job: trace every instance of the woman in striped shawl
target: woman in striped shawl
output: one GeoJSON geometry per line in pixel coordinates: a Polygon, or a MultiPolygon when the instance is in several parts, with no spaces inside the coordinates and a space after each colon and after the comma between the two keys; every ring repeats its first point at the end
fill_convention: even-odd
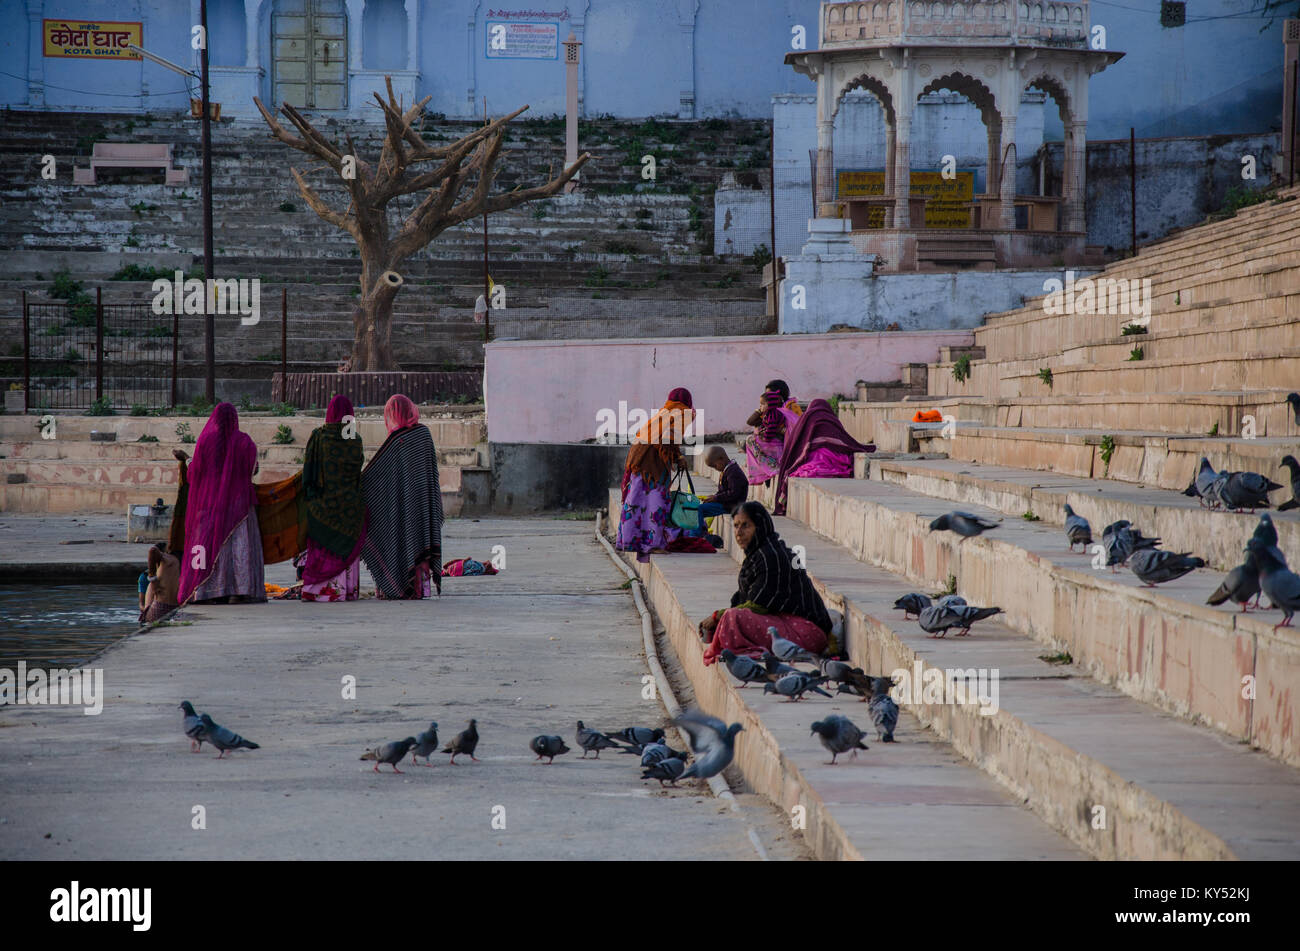
{"type": "Polygon", "coordinates": [[[441,555],[441,530],[444,519],[437,463],[436,449],[429,429],[419,422],[418,408],[404,395],[393,395],[385,405],[384,416],[389,436],[362,472],[362,487],[369,521],[362,557],[376,584],[378,596],[387,599],[418,599],[430,596],[435,585],[440,593],[441,555]]]}
{"type": "Polygon", "coordinates": [[[704,653],[704,664],[712,665],[725,648],[739,654],[758,658],[772,647],[770,628],[775,628],[780,636],[815,654],[838,653],[838,647],[829,638],[832,622],[823,602],[803,568],[795,566],[795,555],[782,541],[767,510],[758,501],[747,501],[733,516],[733,526],[737,541],[744,548],[745,558],[739,571],[738,590],[732,595],[730,608],[716,613],[702,623],[701,631],[708,643],[704,653]]]}

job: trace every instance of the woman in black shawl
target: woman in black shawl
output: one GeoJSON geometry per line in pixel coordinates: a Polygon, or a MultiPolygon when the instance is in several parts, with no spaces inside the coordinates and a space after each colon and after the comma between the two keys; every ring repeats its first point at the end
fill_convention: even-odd
{"type": "Polygon", "coordinates": [[[795,565],[796,556],[782,541],[767,510],[758,501],[747,501],[732,518],[737,541],[744,548],[745,557],[738,575],[738,590],[732,595],[730,609],[715,613],[700,626],[709,643],[704,653],[705,665],[714,663],[725,648],[739,655],[758,657],[771,648],[771,630],[813,653],[838,652],[838,647],[829,639],[832,623],[824,603],[803,568],[795,565]]]}
{"type": "Polygon", "coordinates": [[[441,593],[441,529],[444,520],[435,446],[429,429],[419,422],[418,410],[407,396],[395,395],[385,404],[384,419],[390,435],[363,471],[362,482],[369,523],[362,558],[375,581],[378,595],[386,599],[417,599],[429,597],[434,587],[441,593]]]}
{"type": "Polygon", "coordinates": [[[352,403],[345,395],[335,395],[327,407],[326,424],[312,431],[305,452],[302,482],[306,513],[306,549],[301,600],[328,602],[357,600],[360,592],[360,557],[366,536],[366,509],[362,491],[363,445],[356,424],[352,403]]]}

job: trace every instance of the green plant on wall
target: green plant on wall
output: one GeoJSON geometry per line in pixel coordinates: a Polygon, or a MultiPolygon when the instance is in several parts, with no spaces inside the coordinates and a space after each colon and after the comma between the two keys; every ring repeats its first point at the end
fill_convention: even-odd
{"type": "Polygon", "coordinates": [[[1100,443],[1100,452],[1102,460],[1104,464],[1104,475],[1108,478],[1109,466],[1116,447],[1115,441],[1112,435],[1107,434],[1102,436],[1100,443]]]}
{"type": "Polygon", "coordinates": [[[1053,374],[1050,367],[1043,367],[1038,372],[1039,379],[1047,385],[1050,389],[1053,385],[1053,374]]]}
{"type": "Polygon", "coordinates": [[[959,383],[963,383],[970,377],[971,367],[971,360],[969,354],[963,354],[954,361],[952,368],[952,374],[954,379],[959,383]]]}

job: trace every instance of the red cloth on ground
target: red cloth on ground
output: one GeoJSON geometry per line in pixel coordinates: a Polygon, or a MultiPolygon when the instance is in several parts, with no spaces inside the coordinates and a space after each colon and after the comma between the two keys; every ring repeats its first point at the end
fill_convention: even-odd
{"type": "Polygon", "coordinates": [[[714,664],[723,649],[729,649],[737,654],[757,658],[771,649],[771,638],[767,631],[768,626],[775,627],[780,636],[813,653],[821,654],[827,647],[827,635],[811,621],[792,615],[760,614],[748,609],[730,608],[723,614],[716,627],[711,642],[706,646],[703,657],[706,665],[714,664]]]}
{"type": "Polygon", "coordinates": [[[706,539],[702,537],[693,537],[682,535],[669,541],[665,550],[671,553],[714,553],[718,550],[706,539]]]}

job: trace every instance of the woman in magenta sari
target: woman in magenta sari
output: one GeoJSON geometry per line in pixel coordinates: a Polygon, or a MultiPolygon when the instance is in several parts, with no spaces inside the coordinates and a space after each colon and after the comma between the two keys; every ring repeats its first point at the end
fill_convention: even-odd
{"type": "Polygon", "coordinates": [[[800,412],[799,404],[790,397],[788,385],[782,380],[776,379],[768,383],[760,399],[760,406],[747,420],[748,425],[754,426],[754,432],[743,444],[746,453],[748,478],[751,485],[767,482],[777,471],[788,433],[798,421],[800,412]]]}
{"type": "Polygon", "coordinates": [[[250,437],[239,429],[237,411],[231,403],[218,403],[198,439],[188,471],[189,485],[185,521],[185,549],[181,556],[182,566],[179,603],[222,601],[265,601],[263,552],[256,511],[256,499],[252,478],[257,470],[257,448],[250,437]]]}
{"type": "Polygon", "coordinates": [[[850,478],[853,474],[853,454],[857,452],[875,452],[874,444],[861,444],[848,434],[827,401],[823,399],[813,399],[788,436],[778,470],[773,515],[785,515],[788,492],[788,477],[820,478],[850,478]]]}
{"type": "Polygon", "coordinates": [[[366,538],[366,510],[362,487],[363,450],[350,399],[338,394],[329,402],[325,424],[312,432],[306,448],[303,471],[303,485],[307,514],[307,537],[301,600],[306,601],[349,601],[358,599],[360,587],[360,554],[366,538]]]}

